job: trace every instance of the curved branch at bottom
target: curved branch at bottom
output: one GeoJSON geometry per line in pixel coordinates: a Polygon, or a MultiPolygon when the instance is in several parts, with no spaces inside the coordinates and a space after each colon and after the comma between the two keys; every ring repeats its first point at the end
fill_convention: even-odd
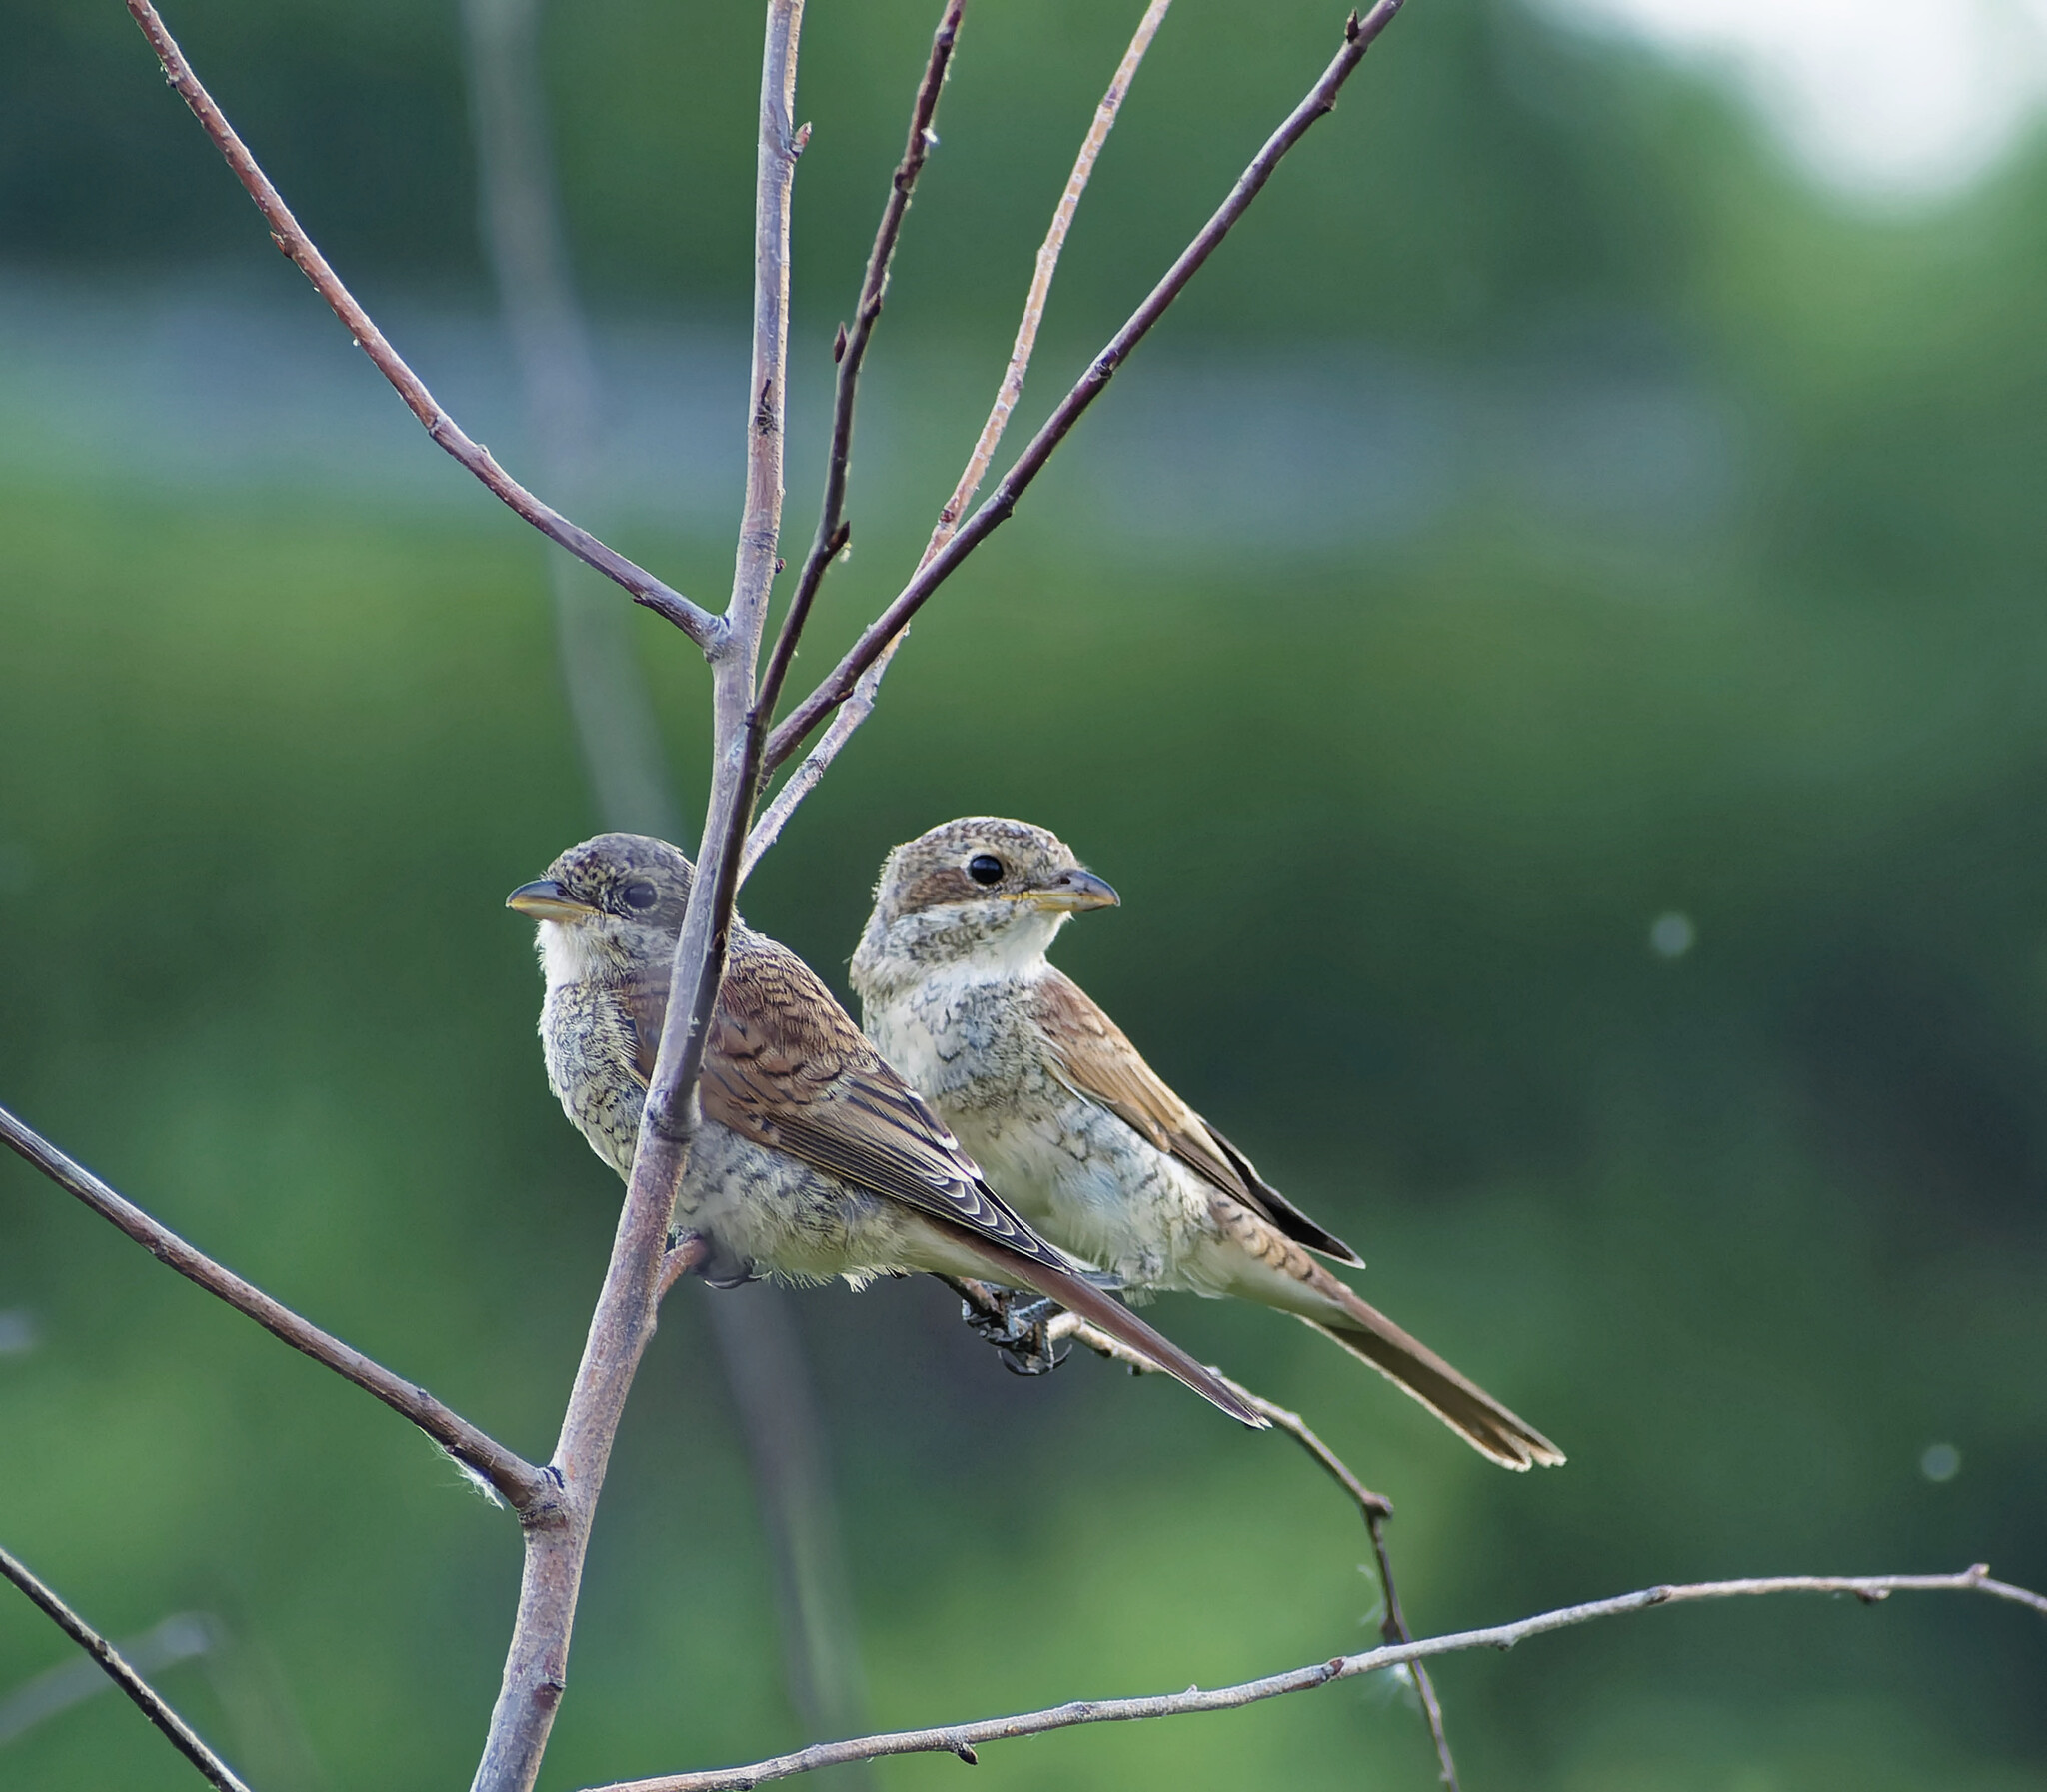
{"type": "Polygon", "coordinates": [[[1606,1617],[1624,1615],[1662,1605],[1781,1593],[1850,1594],[1872,1605],[1899,1591],[1972,1591],[2025,1606],[2047,1618],[2047,1595],[1993,1579],[1984,1564],[1955,1573],[1851,1577],[1787,1576],[1658,1586],[1534,1615],[1511,1623],[1372,1649],[1226,1687],[1149,1696],[1081,1701],[1008,1717],[819,1744],[753,1764],[613,1783],[590,1792],[744,1792],[761,1784],[840,1764],[919,1752],[947,1752],[973,1763],[977,1745],[1091,1723],[1126,1721],[1231,1709],[1432,1657],[1479,1648],[1507,1649],[1530,1637],[1606,1617]]]}

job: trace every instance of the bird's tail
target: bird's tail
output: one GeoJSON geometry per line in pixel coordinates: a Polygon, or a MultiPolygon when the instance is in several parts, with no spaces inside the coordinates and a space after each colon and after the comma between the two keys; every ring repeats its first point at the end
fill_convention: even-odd
{"type": "Polygon", "coordinates": [[[1295,1314],[1367,1363],[1429,1409],[1489,1459],[1511,1470],[1563,1464],[1565,1457],[1554,1444],[1420,1342],[1355,1294],[1349,1287],[1316,1265],[1314,1288],[1340,1306],[1341,1316],[1295,1314]]]}
{"type": "Polygon", "coordinates": [[[1212,1403],[1229,1416],[1254,1429],[1268,1428],[1268,1420],[1248,1406],[1214,1371],[1202,1365],[1112,1297],[1076,1273],[994,1245],[963,1231],[963,1240],[987,1261],[995,1278],[1011,1285],[1021,1281],[1090,1323],[1212,1403]]]}

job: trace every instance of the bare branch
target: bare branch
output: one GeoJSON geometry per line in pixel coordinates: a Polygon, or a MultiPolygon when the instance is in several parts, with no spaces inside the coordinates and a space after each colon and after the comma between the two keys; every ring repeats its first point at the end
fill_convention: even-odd
{"type": "Polygon", "coordinates": [[[91,1657],[169,1740],[221,1792],[250,1792],[246,1785],[135,1670],[106,1639],[85,1623],[58,1595],[9,1552],[0,1547],[0,1574],[17,1587],[91,1657]]]}
{"type": "Polygon", "coordinates": [[[817,532],[761,681],[755,706],[763,718],[772,717],[795,648],[825,574],[850,537],[845,508],[858,382],[873,330],[883,310],[892,259],[917,181],[935,141],[933,124],[967,0],[947,0],[915,98],[906,149],[895,174],[866,269],[852,328],[843,330],[834,351],[838,366],[826,479],[817,532]]]}
{"type": "MultiPolygon", "coordinates": [[[[1388,1644],[1406,1644],[1414,1640],[1401,1608],[1384,1534],[1384,1525],[1391,1512],[1377,1513],[1366,1507],[1364,1513],[1383,1592],[1385,1609],[1380,1635],[1388,1644]]],[[[1438,1782],[1453,1792],[1461,1791],[1447,1736],[1440,1700],[1425,1666],[1417,1659],[1408,1664],[1439,1767],[1438,1782]]],[[[1331,1456],[1328,1461],[1336,1468],[1343,1466],[1331,1456]]],[[[1343,1477],[1348,1478],[1348,1469],[1342,1469],[1343,1477]]]]}
{"type": "MultiPolygon", "coordinates": [[[[590,496],[600,397],[588,326],[578,299],[560,217],[538,35],[540,0],[464,0],[484,227],[548,485],[579,510],[590,496]]],[[[713,1297],[705,1307],[750,1460],[764,1538],[772,1560],[789,1694],[808,1741],[869,1728],[854,1612],[812,1380],[789,1291],[761,1282],[741,1297],[713,1297]]],[[[686,838],[645,680],[626,633],[627,615],[575,562],[550,555],[559,654],[574,725],[604,828],[686,838]]],[[[663,1295],[699,1252],[679,1248],[663,1267],[663,1295]]]]}
{"type": "Polygon", "coordinates": [[[315,1325],[203,1253],[85,1169],[6,1108],[0,1106],[0,1141],[177,1272],[253,1319],[278,1338],[357,1385],[411,1421],[458,1460],[490,1483],[526,1519],[547,1506],[557,1490],[550,1476],[492,1439],[415,1383],[406,1380],[315,1325]]]}
{"type": "Polygon", "coordinates": [[[150,0],[126,0],[127,7],[158,56],[168,80],[188,105],[261,212],[279,249],[301,270],[438,445],[465,467],[508,507],[555,542],[618,584],[635,600],[673,623],[708,654],[719,642],[723,627],[718,619],[548,506],[507,474],[485,447],[472,440],[443,408],[344,286],[194,73],[150,0]]]}
{"type": "MultiPolygon", "coordinates": [[[[1365,1486],[1298,1413],[1259,1396],[1211,1366],[1211,1371],[1278,1429],[1292,1436],[1316,1463],[1330,1475],[1357,1506],[1369,1533],[1386,1606],[1380,1634],[1389,1644],[1413,1641],[1400,1605],[1383,1526],[1394,1510],[1389,1500],[1365,1486]]],[[[1068,1337],[1138,1373],[1152,1373],[1154,1366],[1078,1315],[1067,1312],[1054,1317],[1046,1329],[1049,1343],[1068,1337]]],[[[1440,1702],[1424,1666],[1417,1660],[1410,1665],[1419,1702],[1438,1758],[1440,1783],[1458,1792],[1458,1782],[1447,1738],[1440,1702]]]]}
{"type": "MultiPolygon", "coordinates": [[[[1074,214],[1130,84],[1172,1],[1151,0],[1090,123],[1040,248],[1008,365],[992,408],[954,492],[944,507],[919,566],[922,570],[951,539],[960,517],[976,495],[1023,390],[1055,270],[1074,214]]],[[[825,736],[790,776],[750,835],[743,877],[757,864],[849,739],[872,712],[880,684],[904,635],[899,631],[862,674],[851,697],[841,706],[825,736]]]]}
{"type": "Polygon", "coordinates": [[[1083,413],[1251,204],[1283,157],[1319,118],[1332,111],[1337,93],[1399,9],[1402,0],[1378,0],[1366,16],[1350,15],[1343,45],[1300,104],[1251,161],[1225,201],[1057,407],[989,498],[863,634],[828,677],[773,731],[763,762],[770,771],[787,760],[825,717],[850,699],[861,677],[938,588],[991,533],[1012,515],[1019,500],[1083,413]]]}
{"type": "Polygon", "coordinates": [[[757,783],[762,731],[755,714],[753,679],[775,571],[781,512],[791,186],[804,138],[791,121],[803,0],[767,0],[756,198],[754,354],[750,388],[747,491],[731,598],[710,656],[714,678],[713,786],[691,898],[675,956],[669,1004],[613,1250],[552,1464],[563,1485],[559,1524],[530,1526],[517,1617],[500,1693],[472,1792],[531,1792],[566,1682],[569,1646],[591,1529],[624,1403],[656,1321],[673,1201],[701,1115],[698,1088],[709,1024],[723,972],[743,842],[757,783]]]}
{"type": "Polygon", "coordinates": [[[1990,1578],[1987,1567],[1980,1564],[1954,1574],[1849,1577],[1786,1576],[1658,1586],[1533,1615],[1515,1622],[1338,1656],[1268,1677],[1210,1690],[1103,1700],[1082,1700],[1026,1713],[929,1729],[895,1732],[813,1747],[743,1766],[613,1783],[590,1792],[734,1792],[844,1762],[923,1752],[952,1753],[972,1762],[977,1745],[1092,1723],[1129,1721],[1232,1709],[1433,1657],[1482,1648],[1505,1650],[1536,1635],[1664,1605],[1788,1593],[1850,1594],[1871,1605],[1904,1590],[1973,1592],[2020,1604],[2047,1617],[2047,1596],[1990,1578]]]}

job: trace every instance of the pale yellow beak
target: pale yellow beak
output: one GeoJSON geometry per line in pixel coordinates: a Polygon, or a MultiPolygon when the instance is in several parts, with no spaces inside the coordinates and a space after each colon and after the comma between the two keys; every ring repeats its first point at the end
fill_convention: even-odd
{"type": "Polygon", "coordinates": [[[1075,867],[1064,871],[1046,885],[1023,895],[1020,898],[1047,911],[1072,912],[1119,905],[1119,897],[1113,888],[1099,877],[1083,869],[1075,867]]]}
{"type": "Polygon", "coordinates": [[[580,920],[598,912],[593,906],[570,896],[554,879],[540,879],[521,886],[506,898],[507,907],[537,919],[561,921],[580,920]]]}

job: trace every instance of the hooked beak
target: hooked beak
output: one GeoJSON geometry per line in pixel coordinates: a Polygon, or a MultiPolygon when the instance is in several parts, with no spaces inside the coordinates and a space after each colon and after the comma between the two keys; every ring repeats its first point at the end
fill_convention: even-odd
{"type": "Polygon", "coordinates": [[[1107,882],[1083,868],[1073,867],[1061,873],[1046,885],[1026,894],[1024,899],[1044,910],[1055,912],[1076,912],[1089,909],[1119,906],[1118,895],[1107,882]]]}
{"type": "Polygon", "coordinates": [[[507,907],[540,920],[571,921],[585,918],[597,911],[593,906],[570,896],[556,880],[544,878],[522,885],[505,899],[507,907]]]}

